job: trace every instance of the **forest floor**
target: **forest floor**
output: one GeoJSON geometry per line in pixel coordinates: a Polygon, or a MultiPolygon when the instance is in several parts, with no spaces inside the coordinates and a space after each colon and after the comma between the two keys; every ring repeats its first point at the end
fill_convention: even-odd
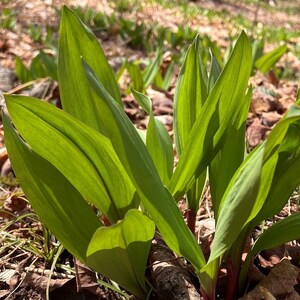
{"type": "MultiPolygon", "coordinates": [[[[119,295],[106,288],[93,285],[90,279],[83,278],[79,289],[73,273],[67,269],[74,264],[71,256],[65,251],[59,256],[56,271],[49,279],[52,258],[58,251],[57,242],[40,223],[19,187],[12,173],[7,153],[2,129],[0,129],[0,165],[1,169],[0,212],[0,299],[45,299],[47,285],[50,290],[50,299],[122,299],[119,295]],[[50,237],[47,244],[45,239],[50,237]]],[[[144,19],[149,23],[175,30],[182,25],[197,31],[202,35],[206,34],[224,50],[229,46],[231,36],[235,35],[243,29],[249,34],[257,35],[267,27],[270,36],[264,50],[269,51],[282,43],[278,38],[282,32],[300,32],[300,1],[276,1],[274,5],[269,3],[258,6],[255,1],[224,1],[201,1],[190,3],[179,8],[174,4],[159,4],[154,1],[143,1],[138,5],[139,9],[134,9],[137,1],[126,1],[133,7],[122,14],[127,18],[139,22],[144,19]]],[[[10,28],[0,27],[0,92],[22,92],[38,97],[45,96],[49,101],[58,95],[57,83],[50,81],[36,82],[33,89],[27,90],[17,79],[15,73],[15,59],[18,55],[27,67],[41,49],[51,54],[56,52],[50,47],[45,47],[41,41],[34,41],[28,30],[30,26],[40,26],[44,31],[47,25],[57,32],[59,27],[59,8],[63,5],[89,7],[96,11],[104,12],[108,15],[115,13],[117,5],[107,0],[52,0],[0,1],[0,11],[5,9],[12,11],[15,25],[10,28]]],[[[295,101],[300,77],[300,36],[291,35],[287,42],[289,50],[277,64],[277,69],[282,71],[280,78],[272,72],[265,74],[258,72],[250,79],[253,89],[252,102],[248,116],[246,132],[249,148],[253,148],[266,138],[273,127],[295,101]]],[[[300,299],[295,293],[300,291],[300,248],[297,241],[260,254],[258,260],[262,268],[270,269],[276,265],[284,258],[288,257],[297,271],[293,273],[294,278],[287,278],[294,282],[293,295],[283,292],[284,299],[300,299]]],[[[119,65],[119,59],[125,57],[131,60],[144,59],[148,55],[141,49],[134,49],[117,36],[111,36],[103,34],[100,38],[104,51],[113,68],[119,65]]],[[[153,102],[154,114],[159,116],[172,136],[172,111],[175,88],[173,82],[166,92],[152,86],[148,87],[146,92],[153,102]]],[[[147,120],[131,96],[123,91],[122,96],[126,112],[139,128],[146,128],[147,120]]],[[[209,199],[205,199],[203,207],[199,208],[198,221],[209,220],[199,225],[198,231],[209,239],[213,233],[210,219],[205,217],[211,216],[209,199]]],[[[270,222],[284,217],[299,210],[298,195],[296,191],[284,210],[270,222]]],[[[126,90],[127,77],[120,81],[122,91],[126,90]]],[[[287,285],[284,279],[280,277],[280,284],[287,285]]],[[[184,212],[186,204],[182,203],[180,208],[184,212]]],[[[288,266],[285,270],[295,270],[288,266]]]]}

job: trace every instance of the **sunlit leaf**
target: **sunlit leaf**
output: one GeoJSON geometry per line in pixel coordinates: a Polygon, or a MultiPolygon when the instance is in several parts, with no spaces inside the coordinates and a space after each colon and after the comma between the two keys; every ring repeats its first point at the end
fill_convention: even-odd
{"type": "Polygon", "coordinates": [[[86,252],[91,239],[96,230],[101,226],[100,221],[84,199],[69,181],[54,167],[46,160],[35,152],[20,138],[10,122],[7,116],[3,114],[3,119],[5,134],[5,142],[8,150],[11,163],[22,188],[34,209],[42,221],[68,250],[82,261],[86,262],[86,252]]]}
{"type": "Polygon", "coordinates": [[[162,54],[160,50],[157,50],[155,56],[148,66],[146,68],[143,73],[143,79],[145,83],[145,87],[148,87],[153,82],[155,77],[159,70],[162,59],[162,54]]]}
{"type": "Polygon", "coordinates": [[[136,91],[132,90],[134,97],[149,116],[149,121],[147,129],[146,141],[146,145],[149,152],[153,160],[157,170],[164,184],[168,183],[171,177],[173,170],[173,162],[174,158],[173,151],[173,146],[172,141],[166,129],[162,123],[153,115],[152,108],[152,104],[150,99],[146,96],[136,91]]]}
{"type": "Polygon", "coordinates": [[[81,57],[83,57],[92,67],[102,82],[106,89],[111,95],[116,102],[122,105],[119,89],[114,75],[108,63],[101,47],[97,39],[93,34],[67,6],[62,7],[62,18],[60,28],[59,48],[58,71],[58,76],[60,89],[60,93],[63,109],[75,117],[97,130],[102,130],[103,126],[99,120],[98,116],[102,113],[91,91],[82,66],[81,57]]]}
{"type": "Polygon", "coordinates": [[[98,229],[92,239],[87,252],[87,261],[89,266],[91,266],[100,273],[117,282],[124,288],[143,299],[146,295],[147,289],[145,282],[145,275],[147,260],[151,245],[151,242],[154,235],[155,227],[154,223],[146,216],[137,210],[129,210],[124,219],[113,226],[107,227],[102,227],[98,229]]]}
{"type": "Polygon", "coordinates": [[[258,59],[257,59],[255,63],[255,67],[259,69],[262,73],[264,73],[270,70],[288,49],[286,45],[283,45],[262,56],[258,59]]]}
{"type": "Polygon", "coordinates": [[[145,88],[145,84],[143,78],[142,73],[138,64],[134,63],[127,62],[126,65],[126,67],[131,79],[131,84],[132,88],[140,92],[143,92],[145,88]]]}
{"type": "Polygon", "coordinates": [[[184,222],[181,214],[173,198],[162,182],[149,153],[144,143],[141,139],[135,128],[120,106],[116,104],[112,98],[87,64],[84,63],[87,76],[91,86],[99,96],[99,100],[101,99],[101,104],[104,111],[103,115],[107,118],[107,131],[111,141],[118,156],[135,186],[145,207],[150,214],[169,247],[177,253],[185,256],[196,268],[200,268],[206,262],[198,244],[184,222]]]}
{"type": "Polygon", "coordinates": [[[97,207],[113,222],[122,219],[128,209],[138,205],[134,200],[134,196],[135,190],[132,184],[108,139],[94,130],[64,112],[49,104],[33,98],[22,96],[16,96],[6,95],[5,97],[9,113],[17,129],[32,149],[42,156],[57,168],[78,190],[86,200],[92,203],[97,207]]]}
{"type": "Polygon", "coordinates": [[[200,111],[181,155],[176,169],[171,179],[169,186],[171,192],[177,199],[185,193],[194,181],[204,170],[220,149],[231,127],[234,123],[243,105],[242,99],[244,99],[249,76],[251,69],[251,46],[245,33],[242,33],[237,42],[234,50],[229,60],[200,111]]]}
{"type": "Polygon", "coordinates": [[[239,115],[228,134],[226,140],[221,149],[214,159],[211,163],[209,169],[209,174],[210,188],[215,215],[215,219],[218,220],[220,202],[229,184],[232,177],[237,169],[242,163],[244,159],[245,153],[245,133],[247,116],[252,94],[251,90],[250,88],[247,94],[244,98],[242,103],[244,103],[239,115]]]}

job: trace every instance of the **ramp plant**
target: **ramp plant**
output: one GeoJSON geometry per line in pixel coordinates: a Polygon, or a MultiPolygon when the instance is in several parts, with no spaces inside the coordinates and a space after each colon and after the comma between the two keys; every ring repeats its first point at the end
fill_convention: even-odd
{"type": "Polygon", "coordinates": [[[253,228],[262,221],[276,214],[286,203],[290,195],[300,182],[298,171],[300,166],[300,106],[296,103],[273,130],[266,141],[249,154],[245,155],[245,124],[251,96],[251,87],[247,86],[252,66],[251,45],[246,35],[242,32],[225,66],[221,68],[212,55],[209,73],[201,60],[199,36],[188,49],[177,83],[174,104],[174,126],[176,150],[179,158],[178,163],[173,171],[174,158],[171,139],[163,125],[152,113],[151,99],[137,91],[133,91],[135,98],[150,117],[146,135],[144,139],[124,113],[118,86],[97,39],[69,8],[63,7],[60,30],[58,75],[63,111],[35,98],[13,95],[5,95],[7,110],[3,114],[6,144],[15,173],[26,195],[43,222],[72,254],[98,272],[112,279],[125,289],[141,299],[145,299],[150,288],[145,278],[147,259],[156,227],[172,251],[192,265],[199,279],[204,299],[215,299],[218,274],[221,263],[227,266],[228,287],[226,299],[235,299],[239,286],[242,291],[251,258],[261,250],[299,237],[300,214],[296,214],[281,221],[262,234],[248,255],[246,263],[242,265],[241,256],[246,239],[253,228]],[[210,256],[206,259],[194,236],[196,214],[207,177],[209,181],[216,224],[216,230],[210,256]],[[188,207],[187,225],[176,202],[186,196],[188,207]],[[97,216],[91,206],[99,210],[97,216]]]}

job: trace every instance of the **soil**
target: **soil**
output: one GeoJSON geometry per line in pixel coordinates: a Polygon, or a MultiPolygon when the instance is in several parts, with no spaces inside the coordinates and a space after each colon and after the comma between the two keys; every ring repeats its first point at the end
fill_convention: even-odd
{"type": "MultiPolygon", "coordinates": [[[[226,21],[222,17],[210,19],[201,14],[187,19],[184,12],[171,8],[165,8],[158,4],[142,4],[141,10],[125,13],[129,19],[142,20],[168,27],[174,30],[180,25],[184,24],[197,30],[202,34],[208,34],[224,48],[228,45],[230,35],[237,30],[228,20],[232,17],[240,15],[256,24],[260,23],[264,26],[279,26],[300,31],[300,15],[289,14],[288,10],[300,8],[300,1],[278,1],[277,5],[283,6],[281,11],[245,4],[240,1],[200,1],[189,4],[193,7],[200,6],[205,9],[214,9],[224,15],[224,10],[228,16],[226,21]]],[[[0,90],[7,92],[12,90],[23,91],[14,73],[15,57],[19,56],[27,65],[44,45],[33,41],[26,28],[31,24],[47,25],[58,30],[59,19],[56,8],[62,5],[89,7],[110,14],[114,11],[112,2],[107,0],[70,0],[66,1],[56,0],[17,0],[0,3],[0,9],[9,8],[15,11],[17,24],[12,30],[0,29],[0,90]]],[[[295,101],[298,83],[295,79],[300,77],[300,60],[289,51],[278,63],[278,68],[288,69],[293,78],[279,80],[270,73],[266,75],[258,73],[250,79],[254,88],[252,102],[247,123],[247,136],[249,148],[253,148],[264,140],[272,128],[295,101]]],[[[45,299],[45,283],[48,279],[49,266],[42,257],[34,257],[21,248],[11,246],[0,252],[0,299],[45,299]],[[31,264],[35,270],[30,269],[31,264]]],[[[16,216],[33,211],[16,184],[13,176],[6,150],[2,129],[0,129],[0,163],[3,189],[0,193],[1,202],[0,223],[1,229],[16,216]]],[[[94,281],[84,282],[79,290],[74,276],[63,270],[57,269],[57,276],[52,276],[50,283],[50,299],[120,299],[119,295],[96,285],[94,281]]],[[[269,272],[276,265],[281,266],[282,258],[291,257],[292,267],[284,262],[284,268],[294,275],[291,281],[296,293],[299,285],[299,249],[297,241],[284,246],[284,252],[274,248],[270,253],[261,253],[257,260],[257,266],[269,272]]],[[[172,136],[172,113],[174,90],[173,84],[168,91],[161,91],[152,86],[146,90],[153,102],[154,112],[164,123],[172,136]]],[[[214,231],[212,220],[213,215],[208,192],[197,217],[197,232],[207,255],[214,231]]],[[[131,49],[127,44],[117,38],[104,38],[101,43],[110,62],[113,67],[117,64],[120,57],[135,58],[145,58],[143,51],[131,49]]],[[[123,94],[123,99],[126,112],[139,128],[146,128],[147,120],[131,96],[123,94]]],[[[50,101],[58,92],[57,83],[49,81],[36,82],[34,91],[25,91],[38,98],[41,94],[50,101]]],[[[7,229],[15,235],[30,238],[30,232],[24,231],[25,224],[17,221],[7,229]]],[[[289,204],[277,218],[282,218],[298,210],[297,198],[299,193],[295,192],[289,204]]],[[[41,235],[42,229],[38,219],[27,221],[33,231],[41,235]]],[[[60,264],[68,264],[71,256],[67,253],[61,259],[60,264]]],[[[253,268],[251,276],[254,283],[261,274],[253,268]]],[[[300,42],[300,38],[291,40],[290,48],[300,42]]],[[[184,201],[180,203],[181,212],[187,213],[184,201]]],[[[300,299],[295,293],[294,299],[300,299]]],[[[54,50],[46,48],[49,53],[54,50]]],[[[271,49],[275,45],[267,45],[271,49]]],[[[250,298],[255,300],[256,294],[250,298]]]]}

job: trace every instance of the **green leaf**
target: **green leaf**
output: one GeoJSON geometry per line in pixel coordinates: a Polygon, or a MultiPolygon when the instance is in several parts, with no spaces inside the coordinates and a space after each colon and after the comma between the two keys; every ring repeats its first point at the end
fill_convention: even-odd
{"type": "Polygon", "coordinates": [[[188,51],[177,81],[174,99],[174,132],[177,151],[179,155],[180,155],[187,142],[190,133],[202,107],[207,97],[207,92],[205,83],[203,77],[203,65],[200,54],[200,41],[199,36],[197,36],[188,51]]]}
{"type": "Polygon", "coordinates": [[[262,175],[264,179],[259,196],[259,202],[260,206],[257,209],[258,213],[253,221],[254,226],[260,222],[278,213],[286,203],[291,194],[300,183],[300,179],[298,175],[298,171],[300,167],[300,139],[298,133],[300,129],[300,106],[295,103],[290,109],[286,115],[275,127],[269,135],[266,145],[265,160],[269,162],[262,171],[262,175]]]}
{"type": "Polygon", "coordinates": [[[147,130],[146,143],[147,148],[153,160],[157,170],[164,184],[168,183],[171,177],[173,170],[173,162],[174,158],[172,141],[166,129],[162,123],[158,119],[154,117],[152,110],[152,104],[150,99],[146,96],[136,91],[132,90],[133,95],[137,101],[145,111],[146,113],[150,114],[148,126],[147,130]]]}
{"type": "Polygon", "coordinates": [[[117,105],[110,95],[105,89],[103,85],[98,81],[93,72],[87,64],[83,62],[85,66],[87,76],[91,86],[99,96],[103,113],[101,116],[106,118],[107,132],[110,139],[118,156],[135,186],[145,207],[150,214],[169,247],[177,253],[183,255],[198,269],[205,264],[205,260],[198,244],[184,222],[181,214],[173,198],[162,182],[149,153],[144,143],[141,139],[134,126],[119,105],[117,105]]]}
{"type": "Polygon", "coordinates": [[[219,76],[221,73],[222,69],[215,57],[213,53],[211,51],[211,66],[208,79],[208,90],[209,92],[212,90],[213,86],[217,80],[219,76]]]}
{"type": "Polygon", "coordinates": [[[46,160],[34,151],[20,138],[7,117],[4,113],[2,119],[3,120],[5,135],[5,142],[14,171],[26,196],[43,223],[45,224],[64,246],[70,252],[84,262],[86,261],[86,252],[91,239],[97,228],[101,226],[101,223],[84,199],[69,181],[55,168],[46,160]]]}
{"type": "Polygon", "coordinates": [[[164,184],[167,184],[172,176],[173,170],[174,155],[172,141],[168,132],[164,126],[161,121],[160,121],[151,114],[147,130],[146,145],[149,152],[153,160],[162,180],[164,184]]]}
{"type": "Polygon", "coordinates": [[[243,101],[244,104],[236,121],[231,128],[228,134],[225,142],[220,151],[211,163],[209,169],[209,175],[210,189],[211,193],[216,221],[218,219],[220,203],[225,192],[229,184],[231,179],[238,168],[242,163],[244,159],[245,153],[245,133],[246,123],[247,117],[252,95],[251,89],[250,88],[247,94],[244,98],[243,101]]]}
{"type": "MultiPolygon", "coordinates": [[[[204,79],[207,75],[201,58],[200,47],[200,39],[198,35],[192,44],[189,48],[178,79],[174,99],[174,132],[177,152],[180,158],[180,156],[188,140],[191,131],[207,98],[207,87],[204,79]]],[[[196,211],[199,206],[199,202],[204,184],[206,179],[206,169],[202,173],[187,194],[189,209],[196,211]]]]}
{"type": "Polygon", "coordinates": [[[286,45],[283,45],[262,56],[258,59],[257,59],[255,63],[255,67],[261,71],[263,73],[265,73],[271,69],[282,56],[288,49],[286,45]]]}
{"type": "Polygon", "coordinates": [[[156,53],[154,58],[146,68],[143,73],[143,80],[145,84],[145,87],[148,87],[153,81],[159,70],[162,59],[162,54],[160,50],[158,49],[156,52],[156,53]]]}
{"type": "Polygon", "coordinates": [[[134,63],[127,62],[126,65],[126,67],[132,81],[131,86],[132,84],[132,88],[140,92],[143,92],[145,89],[145,84],[143,78],[142,73],[138,64],[134,63]]]}
{"type": "Polygon", "coordinates": [[[31,72],[26,67],[22,61],[20,57],[16,56],[16,72],[17,76],[22,83],[25,83],[30,81],[34,79],[34,78],[31,72]]]}
{"type": "MultiPolygon", "coordinates": [[[[221,47],[218,46],[216,42],[211,40],[208,35],[205,35],[203,38],[202,44],[202,48],[204,52],[208,52],[207,50],[209,49],[210,54],[212,54],[216,60],[217,64],[222,67],[223,56],[221,52],[221,47]]],[[[203,55],[202,55],[204,58],[206,53],[203,55]]],[[[208,61],[208,56],[207,59],[208,61]]],[[[205,60],[204,61],[205,63],[205,60]]]]}
{"type": "Polygon", "coordinates": [[[34,78],[41,78],[50,77],[54,80],[57,80],[57,66],[54,57],[51,57],[42,51],[32,60],[32,62],[30,68],[31,73],[33,74],[34,78]]]}
{"type": "Polygon", "coordinates": [[[211,254],[209,260],[211,262],[219,257],[227,251],[235,241],[240,232],[247,221],[255,205],[255,200],[258,194],[261,174],[261,170],[263,162],[264,145],[262,145],[251,153],[237,171],[230,182],[219,206],[218,223],[217,221],[215,236],[212,246],[211,254]]]}
{"type": "Polygon", "coordinates": [[[94,235],[90,243],[87,253],[87,259],[88,265],[93,267],[95,270],[120,284],[124,288],[140,298],[144,300],[147,290],[145,279],[145,274],[147,261],[152,239],[154,235],[155,225],[152,220],[137,210],[129,210],[124,219],[113,226],[99,228],[94,235]]]}
{"type": "Polygon", "coordinates": [[[263,250],[273,248],[282,244],[289,241],[295,240],[300,238],[300,234],[299,230],[300,224],[300,211],[283,219],[274,224],[262,233],[256,241],[250,252],[248,254],[244,263],[240,277],[240,286],[244,285],[246,278],[249,266],[254,256],[263,250]]]}
{"type": "Polygon", "coordinates": [[[270,216],[270,213],[277,213],[286,202],[291,193],[300,183],[300,179],[298,175],[298,171],[300,167],[300,141],[298,133],[300,126],[300,106],[294,105],[286,116],[278,123],[269,136],[266,142],[264,143],[251,153],[234,175],[224,195],[220,205],[219,219],[216,228],[215,238],[212,246],[212,250],[209,262],[218,257],[228,250],[235,241],[246,224],[252,222],[249,226],[249,231],[256,226],[258,222],[270,216]]]}
{"type": "Polygon", "coordinates": [[[246,89],[251,69],[251,46],[244,31],[240,36],[237,42],[234,50],[230,58],[200,111],[181,155],[176,169],[169,184],[170,191],[174,196],[177,199],[184,194],[199,175],[205,170],[207,166],[217,153],[226,139],[225,138],[244,104],[240,99],[244,99],[246,89]]]}
{"type": "Polygon", "coordinates": [[[265,249],[270,249],[277,246],[289,241],[295,240],[300,238],[300,233],[299,229],[300,225],[300,211],[283,219],[274,224],[262,233],[257,240],[252,248],[250,252],[250,257],[255,255],[261,251],[265,249]]]}
{"type": "Polygon", "coordinates": [[[135,99],[144,111],[149,115],[153,114],[152,113],[152,103],[150,99],[145,95],[139,92],[134,89],[131,90],[131,91],[135,99]]]}
{"type": "Polygon", "coordinates": [[[82,66],[81,57],[83,57],[92,67],[106,89],[117,103],[121,106],[122,104],[120,96],[120,92],[114,75],[106,59],[102,49],[97,39],[93,34],[78,18],[70,9],[64,6],[62,10],[62,19],[60,29],[59,49],[58,70],[58,75],[62,105],[64,110],[73,116],[97,130],[102,130],[103,126],[99,120],[99,114],[102,113],[93,94],[90,89],[82,66]]]}
{"type": "Polygon", "coordinates": [[[128,209],[138,206],[134,198],[135,189],[108,139],[91,128],[64,112],[49,104],[30,97],[5,95],[8,110],[15,126],[22,136],[34,151],[41,155],[60,171],[78,190],[87,201],[91,202],[105,214],[111,222],[115,222],[123,217],[128,209]]]}
{"type": "Polygon", "coordinates": [[[163,80],[163,84],[162,87],[164,90],[168,90],[171,84],[173,77],[174,72],[175,62],[171,62],[167,70],[163,80]]]}
{"type": "MultiPolygon", "coordinates": [[[[264,39],[257,39],[253,41],[252,46],[252,59],[253,67],[254,67],[256,62],[259,58],[263,56],[264,44],[264,39]]],[[[253,69],[252,72],[253,74],[253,69]]]]}

